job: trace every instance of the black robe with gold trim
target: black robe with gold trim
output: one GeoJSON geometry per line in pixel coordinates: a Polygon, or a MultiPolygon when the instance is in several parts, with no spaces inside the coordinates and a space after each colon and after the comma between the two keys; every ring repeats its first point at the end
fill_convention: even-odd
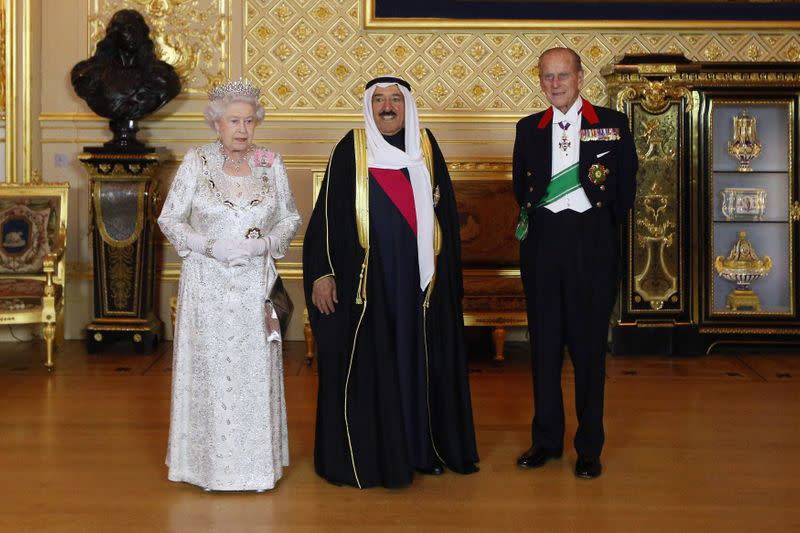
{"type": "MultiPolygon", "coordinates": [[[[389,297],[393,288],[385,286],[387,272],[401,268],[418,268],[414,249],[413,265],[388,265],[376,239],[385,223],[386,210],[376,201],[377,183],[370,177],[370,235],[365,302],[357,303],[359,280],[366,253],[359,242],[355,213],[356,179],[354,136],[352,130],[336,145],[305,235],[303,250],[304,286],[311,325],[316,339],[319,380],[315,448],[315,467],[318,474],[331,482],[367,488],[372,486],[401,487],[411,483],[415,469],[425,465],[415,464],[406,429],[403,402],[410,392],[400,387],[404,359],[418,354],[397,354],[399,329],[393,319],[395,303],[389,297]],[[338,299],[335,312],[325,316],[311,304],[312,282],[331,273],[335,275],[338,299]]],[[[423,386],[414,393],[424,395],[411,403],[427,405],[425,438],[430,439],[434,457],[459,474],[475,472],[477,459],[463,332],[462,300],[463,292],[458,221],[454,194],[445,161],[432,135],[428,132],[432,147],[434,187],[438,185],[440,198],[434,210],[442,231],[442,247],[436,259],[436,272],[428,309],[424,312],[420,297],[419,316],[424,361],[423,386]]]]}

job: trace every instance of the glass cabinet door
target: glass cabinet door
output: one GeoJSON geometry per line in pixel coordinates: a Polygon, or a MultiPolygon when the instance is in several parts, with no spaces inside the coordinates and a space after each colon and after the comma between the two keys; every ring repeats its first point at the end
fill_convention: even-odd
{"type": "Polygon", "coordinates": [[[791,317],[795,315],[793,260],[793,227],[790,221],[790,207],[793,201],[793,125],[795,118],[795,107],[793,98],[755,99],[725,97],[711,99],[709,108],[711,137],[708,141],[708,217],[707,269],[708,281],[708,311],[711,318],[743,316],[760,317],[791,317]]]}

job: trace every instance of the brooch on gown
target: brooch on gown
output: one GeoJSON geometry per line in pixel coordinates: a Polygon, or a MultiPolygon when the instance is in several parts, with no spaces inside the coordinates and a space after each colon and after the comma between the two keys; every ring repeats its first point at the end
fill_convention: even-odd
{"type": "Polygon", "coordinates": [[[248,229],[245,233],[245,238],[248,239],[257,239],[262,237],[263,235],[259,227],[253,227],[248,229]]]}
{"type": "Polygon", "coordinates": [[[263,167],[271,167],[274,161],[275,156],[275,152],[265,149],[260,149],[260,148],[254,151],[254,161],[256,166],[263,167]]]}
{"type": "Polygon", "coordinates": [[[434,190],[432,198],[433,205],[434,209],[438,205],[440,198],[440,194],[439,187],[437,184],[434,190]]]}

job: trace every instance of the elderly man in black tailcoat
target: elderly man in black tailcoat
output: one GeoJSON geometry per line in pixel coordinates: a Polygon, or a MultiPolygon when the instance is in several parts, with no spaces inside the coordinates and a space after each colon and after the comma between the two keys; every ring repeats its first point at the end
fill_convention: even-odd
{"type": "Polygon", "coordinates": [[[517,125],[513,159],[513,180],[515,195],[521,208],[517,236],[520,240],[520,264],[527,305],[532,357],[535,413],[532,424],[532,447],[518,458],[518,466],[533,469],[562,456],[565,429],[561,377],[565,343],[575,370],[575,403],[578,425],[573,442],[578,455],[574,474],[580,478],[593,479],[602,473],[600,457],[604,441],[603,412],[608,320],[615,300],[619,258],[618,225],[625,220],[634,200],[638,162],[626,115],[590,103],[579,96],[584,76],[579,55],[566,47],[544,51],[539,60],[540,85],[551,106],[544,111],[521,119],[517,125]]]}

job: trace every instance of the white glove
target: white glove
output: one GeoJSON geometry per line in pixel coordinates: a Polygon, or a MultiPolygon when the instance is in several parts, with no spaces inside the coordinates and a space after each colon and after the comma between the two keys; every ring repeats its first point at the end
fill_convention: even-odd
{"type": "Polygon", "coordinates": [[[219,239],[214,242],[211,248],[211,256],[218,261],[227,263],[237,259],[248,257],[246,251],[242,249],[241,240],[219,239]]]}
{"type": "Polygon", "coordinates": [[[237,249],[242,253],[242,257],[232,260],[228,265],[232,267],[244,266],[249,263],[249,258],[266,255],[268,251],[269,244],[268,237],[264,238],[249,238],[236,241],[237,249]]]}
{"type": "Polygon", "coordinates": [[[264,253],[271,255],[275,259],[280,259],[284,257],[283,253],[279,253],[280,240],[276,237],[270,236],[272,235],[268,235],[262,239],[264,239],[266,243],[266,249],[264,253]]]}
{"type": "MultiPolygon", "coordinates": [[[[240,243],[244,240],[240,239],[233,240],[229,239],[220,239],[213,242],[210,250],[212,258],[226,263],[248,257],[246,251],[241,248],[240,243]]],[[[197,233],[189,233],[186,238],[186,245],[192,251],[199,254],[207,255],[208,249],[209,239],[197,233]]]]}
{"type": "Polygon", "coordinates": [[[249,238],[242,241],[239,248],[244,253],[246,257],[253,257],[265,255],[268,248],[265,238],[249,238]]]}
{"type": "Polygon", "coordinates": [[[186,246],[193,252],[201,254],[204,254],[205,247],[208,239],[205,237],[196,233],[191,232],[187,234],[186,241],[186,246]]]}
{"type": "Polygon", "coordinates": [[[264,238],[266,241],[266,245],[267,251],[273,258],[278,259],[283,258],[283,254],[278,253],[280,242],[279,238],[268,235],[264,238]]]}
{"type": "Polygon", "coordinates": [[[248,256],[251,257],[266,255],[271,253],[275,258],[275,254],[278,248],[279,242],[277,238],[268,235],[262,238],[254,239],[245,239],[242,248],[247,251],[248,256]]]}

